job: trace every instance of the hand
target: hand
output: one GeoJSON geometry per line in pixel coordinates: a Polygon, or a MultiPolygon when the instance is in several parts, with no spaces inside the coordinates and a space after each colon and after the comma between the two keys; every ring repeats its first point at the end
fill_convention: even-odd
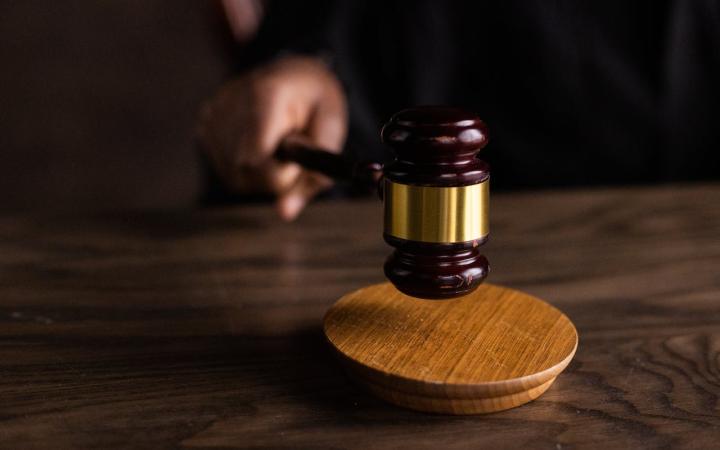
{"type": "Polygon", "coordinates": [[[253,71],[224,85],[216,95],[203,106],[197,131],[200,143],[226,187],[237,193],[270,193],[276,195],[278,211],[282,218],[289,221],[294,219],[314,196],[333,185],[332,180],[320,174],[308,171],[294,163],[281,163],[273,158],[274,151],[285,136],[294,132],[301,132],[317,147],[339,153],[343,145],[347,129],[347,116],[345,96],[339,82],[320,60],[307,57],[285,57],[253,71]]]}

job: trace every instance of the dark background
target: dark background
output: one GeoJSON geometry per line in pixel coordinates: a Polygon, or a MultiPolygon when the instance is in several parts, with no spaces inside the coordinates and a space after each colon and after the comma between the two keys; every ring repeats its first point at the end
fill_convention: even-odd
{"type": "Polygon", "coordinates": [[[31,0],[0,2],[0,193],[0,209],[89,209],[190,206],[194,203],[200,190],[201,176],[191,138],[198,106],[230,73],[222,17],[217,13],[214,2],[187,0],[172,1],[152,0],[95,1],[72,0],[59,2],[31,0]]]}
{"type": "MultiPolygon", "coordinates": [[[[718,180],[720,88],[714,78],[720,71],[719,6],[709,1],[651,1],[587,3],[530,1],[526,2],[455,2],[451,12],[472,22],[468,29],[488,63],[471,66],[459,51],[462,74],[484,88],[462,91],[442,101],[464,106],[464,100],[491,125],[491,145],[483,154],[493,167],[494,187],[546,187],[718,180]],[[459,8],[472,4],[472,12],[459,8]]],[[[0,210],[169,208],[194,206],[202,194],[206,175],[192,141],[198,106],[247,61],[233,44],[218,2],[193,0],[31,1],[0,2],[0,210]]],[[[355,88],[348,91],[352,110],[372,98],[383,107],[370,111],[351,111],[351,118],[368,117],[359,133],[352,126],[349,134],[365,138],[360,147],[367,149],[375,143],[378,124],[399,107],[436,101],[431,88],[449,86],[438,69],[450,55],[442,48],[430,51],[443,24],[434,10],[444,10],[444,2],[331,2],[333,9],[311,3],[287,2],[269,10],[272,21],[261,30],[268,53],[284,50],[274,44],[292,29],[319,29],[319,12],[332,10],[335,17],[336,61],[341,79],[355,88]],[[400,86],[412,86],[388,62],[404,59],[401,70],[410,70],[418,95],[399,98],[400,86]],[[408,36],[421,40],[416,54],[386,45],[408,36]],[[366,81],[362,76],[379,77],[369,90],[356,89],[366,81]],[[357,81],[346,68],[362,61],[357,81]],[[386,33],[369,32],[369,23],[386,33]],[[369,60],[352,53],[366,50],[369,60]]],[[[446,48],[464,48],[451,42],[446,48]]]]}

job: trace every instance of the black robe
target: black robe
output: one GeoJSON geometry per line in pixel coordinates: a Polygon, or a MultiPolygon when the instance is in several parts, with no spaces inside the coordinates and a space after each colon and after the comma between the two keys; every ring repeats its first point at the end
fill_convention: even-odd
{"type": "Polygon", "coordinates": [[[490,143],[480,156],[491,164],[494,188],[646,183],[720,178],[720,2],[700,0],[608,0],[600,2],[565,0],[442,1],[438,0],[375,1],[352,0],[306,1],[270,1],[265,21],[253,45],[238,52],[242,70],[282,54],[301,53],[325,57],[346,88],[350,110],[349,147],[358,159],[387,159],[390,153],[379,142],[379,127],[393,112],[411,105],[444,104],[464,107],[478,113],[490,127],[490,143]]]}

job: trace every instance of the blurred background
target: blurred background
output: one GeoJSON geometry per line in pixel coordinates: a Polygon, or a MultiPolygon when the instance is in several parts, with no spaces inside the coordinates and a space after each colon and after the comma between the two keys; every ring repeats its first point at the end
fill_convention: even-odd
{"type": "Polygon", "coordinates": [[[153,0],[92,1],[74,0],[60,2],[30,1],[0,1],[0,153],[2,157],[0,167],[0,209],[91,209],[189,206],[195,202],[201,189],[201,172],[192,139],[198,107],[231,74],[229,44],[224,19],[213,2],[186,0],[173,1],[153,0]]]}
{"type": "Polygon", "coordinates": [[[720,8],[712,1],[605,2],[599,6],[538,2],[248,2],[260,7],[258,43],[251,19],[243,26],[241,10],[232,28],[221,2],[189,0],[49,1],[30,0],[0,2],[0,189],[0,210],[41,209],[175,208],[195,205],[204,188],[204,170],[193,142],[198,108],[220,85],[243,69],[285,51],[331,51],[335,68],[348,89],[352,122],[369,115],[374,118],[352,129],[350,137],[363,143],[392,111],[418,103],[453,102],[476,110],[490,123],[493,140],[486,156],[497,171],[497,186],[508,188],[679,182],[716,180],[720,177],[719,142],[720,8]],[[454,86],[450,76],[459,71],[477,82],[477,89],[441,93],[436,86],[454,86]],[[315,37],[319,29],[325,30],[323,48],[300,48],[306,37],[315,37]],[[455,41],[438,39],[462,19],[465,32],[455,41]],[[410,35],[415,54],[402,50],[410,35]],[[376,103],[371,112],[361,109],[371,100],[376,103]],[[397,86],[413,86],[399,96],[397,86]],[[373,89],[365,89],[368,79],[374,80],[373,89]]]}

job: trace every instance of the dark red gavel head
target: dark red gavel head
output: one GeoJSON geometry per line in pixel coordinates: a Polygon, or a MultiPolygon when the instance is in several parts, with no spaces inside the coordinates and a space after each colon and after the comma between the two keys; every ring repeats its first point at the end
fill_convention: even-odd
{"type": "Polygon", "coordinates": [[[382,141],[395,150],[396,159],[384,167],[383,195],[385,207],[384,240],[396,249],[385,262],[385,275],[401,292],[414,297],[433,299],[448,299],[468,294],[480,285],[488,274],[488,262],[478,249],[488,239],[489,166],[477,158],[477,153],[486,145],[488,138],[486,126],[476,115],[456,108],[428,106],[404,110],[394,115],[382,129],[382,141]]]}

